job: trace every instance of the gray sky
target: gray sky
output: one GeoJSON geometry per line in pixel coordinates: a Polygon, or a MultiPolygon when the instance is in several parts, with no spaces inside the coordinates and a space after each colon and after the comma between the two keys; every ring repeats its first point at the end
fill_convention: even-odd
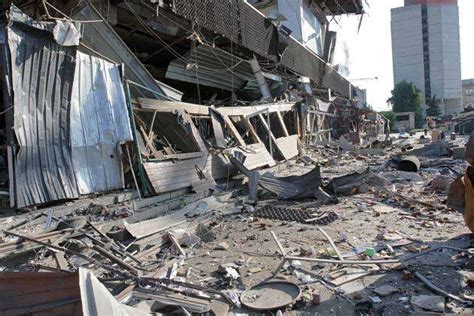
{"type": "MultiPolygon", "coordinates": [[[[403,0],[367,0],[370,6],[365,8],[368,14],[364,15],[359,33],[357,33],[360,18],[356,16],[341,16],[332,22],[332,29],[338,32],[338,42],[336,51],[335,60],[348,66],[350,71],[348,78],[353,80],[354,84],[368,89],[368,103],[378,110],[385,110],[389,108],[386,102],[393,87],[393,74],[391,46],[390,13],[391,8],[403,6],[403,0]],[[355,80],[353,79],[369,78],[378,77],[378,80],[355,80]]],[[[472,14],[474,10],[474,0],[459,0],[461,48],[462,79],[474,78],[474,42],[472,33],[474,32],[474,18],[472,14]]]]}

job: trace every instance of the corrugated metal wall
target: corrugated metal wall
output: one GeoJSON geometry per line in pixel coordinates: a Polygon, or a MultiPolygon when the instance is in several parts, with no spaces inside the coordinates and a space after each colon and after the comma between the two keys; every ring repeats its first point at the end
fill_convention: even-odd
{"type": "Polygon", "coordinates": [[[118,65],[78,52],[76,47],[67,47],[56,44],[49,30],[40,23],[32,24],[30,19],[20,12],[13,12],[11,25],[8,29],[8,44],[11,56],[13,107],[14,122],[13,127],[18,146],[14,160],[14,182],[16,207],[23,207],[58,200],[77,198],[81,194],[106,191],[123,187],[122,156],[120,150],[120,142],[132,140],[131,129],[118,65]]]}
{"type": "Polygon", "coordinates": [[[16,206],[21,207],[56,200],[79,197],[79,193],[73,170],[70,146],[70,126],[69,113],[75,67],[76,48],[64,47],[58,45],[52,41],[50,33],[27,27],[24,24],[13,22],[8,31],[8,41],[12,59],[12,82],[14,109],[14,130],[19,146],[15,159],[15,172],[16,206]]]}

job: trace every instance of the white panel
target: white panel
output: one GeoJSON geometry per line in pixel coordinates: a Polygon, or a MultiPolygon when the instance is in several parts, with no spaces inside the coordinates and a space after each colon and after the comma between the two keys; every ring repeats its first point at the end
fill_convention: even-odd
{"type": "Polygon", "coordinates": [[[278,9],[281,14],[286,17],[286,21],[283,21],[283,25],[293,31],[292,32],[291,35],[297,40],[301,42],[302,41],[301,24],[301,15],[300,6],[301,0],[278,0],[278,9]]]}
{"type": "Polygon", "coordinates": [[[302,21],[302,38],[303,44],[317,54],[321,56],[322,54],[322,44],[321,25],[316,17],[312,12],[309,7],[308,1],[304,1],[302,7],[303,16],[302,21]]]}
{"type": "Polygon", "coordinates": [[[76,62],[77,61],[71,106],[71,140],[73,164],[80,194],[85,194],[123,188],[121,155],[118,149],[119,142],[132,140],[131,131],[123,88],[118,67],[112,63],[78,52],[76,62]]]}

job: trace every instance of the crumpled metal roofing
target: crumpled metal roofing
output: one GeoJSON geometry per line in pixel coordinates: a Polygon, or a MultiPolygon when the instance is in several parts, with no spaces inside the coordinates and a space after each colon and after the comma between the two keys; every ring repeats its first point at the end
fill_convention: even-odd
{"type": "MultiPolygon", "coordinates": [[[[91,48],[115,62],[124,64],[124,74],[125,78],[140,84],[154,91],[164,94],[165,99],[180,101],[183,93],[176,89],[156,80],[145,67],[110,25],[106,21],[95,23],[83,23],[80,28],[82,33],[82,42],[91,48]]],[[[103,20],[103,18],[95,8],[89,3],[73,17],[82,20],[103,20]]],[[[139,96],[154,98],[158,98],[157,95],[141,90],[139,96]]]]}
{"type": "MultiPolygon", "coordinates": [[[[221,35],[246,48],[262,56],[313,80],[317,84],[329,88],[345,97],[349,97],[351,84],[334,69],[314,53],[290,36],[288,40],[288,46],[280,57],[278,48],[281,41],[277,27],[268,21],[265,16],[246,1],[231,0],[219,2],[220,12],[225,11],[225,14],[217,14],[212,10],[206,8],[212,8],[215,1],[209,0],[173,0],[173,11],[177,14],[202,27],[221,35]],[[223,20],[227,26],[233,25],[233,27],[222,27],[223,20]]],[[[333,3],[337,5],[334,0],[327,0],[327,4],[333,3]]]]}
{"type": "Polygon", "coordinates": [[[179,59],[173,60],[167,68],[166,78],[178,80],[213,87],[230,91],[238,90],[244,88],[249,89],[260,90],[249,62],[222,50],[205,44],[201,44],[186,54],[185,57],[189,62],[179,59]]]}

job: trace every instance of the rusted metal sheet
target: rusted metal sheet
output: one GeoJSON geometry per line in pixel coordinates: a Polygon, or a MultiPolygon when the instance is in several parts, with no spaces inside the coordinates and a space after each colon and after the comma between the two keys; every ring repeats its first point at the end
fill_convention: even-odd
{"type": "Polygon", "coordinates": [[[54,315],[82,315],[81,299],[78,273],[31,272],[2,272],[0,275],[0,314],[5,315],[43,315],[47,314],[54,315]]]}

